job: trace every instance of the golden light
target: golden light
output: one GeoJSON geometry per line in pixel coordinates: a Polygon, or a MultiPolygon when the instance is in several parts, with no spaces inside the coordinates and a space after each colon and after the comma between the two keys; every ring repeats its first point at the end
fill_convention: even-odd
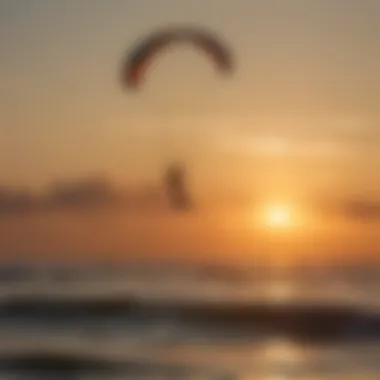
{"type": "Polygon", "coordinates": [[[269,362],[276,363],[298,363],[305,355],[301,348],[289,340],[280,338],[276,338],[268,342],[263,350],[263,354],[264,358],[269,362]]]}
{"type": "Polygon", "coordinates": [[[264,223],[267,227],[274,228],[284,228],[293,226],[294,222],[294,216],[290,206],[283,204],[275,204],[268,206],[264,212],[264,223]]]}
{"type": "Polygon", "coordinates": [[[287,282],[276,281],[268,284],[267,283],[266,292],[269,299],[272,303],[278,303],[278,304],[287,302],[289,300],[294,296],[294,289],[291,283],[287,282]]]}

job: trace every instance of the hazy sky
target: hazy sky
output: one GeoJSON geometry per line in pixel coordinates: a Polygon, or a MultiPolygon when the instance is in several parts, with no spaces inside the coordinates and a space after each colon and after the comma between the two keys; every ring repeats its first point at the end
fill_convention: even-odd
{"type": "Polygon", "coordinates": [[[79,176],[88,173],[105,173],[121,182],[156,180],[163,161],[175,155],[181,155],[192,163],[199,183],[204,179],[220,185],[236,180],[237,186],[253,187],[257,181],[273,186],[273,181],[287,181],[290,187],[327,186],[333,182],[354,182],[353,172],[364,174],[362,168],[353,170],[378,148],[376,139],[380,138],[379,119],[380,83],[380,3],[376,0],[230,0],[0,0],[0,43],[3,51],[0,57],[0,137],[1,181],[10,184],[40,186],[57,177],[79,176]],[[237,64],[237,74],[229,80],[218,77],[209,62],[191,49],[182,48],[161,58],[148,74],[146,89],[140,94],[123,93],[118,82],[118,72],[122,56],[135,39],[158,27],[169,23],[189,23],[207,27],[221,35],[233,49],[237,64]],[[304,178],[303,184],[297,183],[301,173],[304,178]],[[337,167],[347,171],[338,175],[337,167]]]}
{"type": "MultiPolygon", "coordinates": [[[[102,173],[123,184],[150,182],[159,178],[164,162],[174,157],[183,157],[192,167],[194,187],[247,195],[261,192],[279,197],[305,195],[343,186],[351,192],[378,195],[380,184],[374,173],[379,172],[380,144],[380,1],[373,0],[112,0],[0,0],[0,183],[40,187],[55,179],[102,173]],[[233,48],[237,66],[233,78],[222,78],[216,74],[209,62],[191,48],[180,48],[161,57],[149,72],[144,90],[138,94],[123,92],[118,81],[122,57],[135,40],[158,27],[174,23],[198,24],[217,33],[233,48]]],[[[11,230],[1,236],[0,248],[16,249],[12,244],[18,240],[20,249],[29,246],[28,239],[14,239],[11,226],[11,230]]],[[[28,232],[37,248],[53,249],[46,241],[46,231],[41,229],[42,238],[37,232],[28,232]]],[[[112,235],[109,242],[125,241],[112,235]]],[[[75,242],[74,235],[60,240],[75,242]]],[[[54,241],[54,231],[48,237],[54,241]]]]}

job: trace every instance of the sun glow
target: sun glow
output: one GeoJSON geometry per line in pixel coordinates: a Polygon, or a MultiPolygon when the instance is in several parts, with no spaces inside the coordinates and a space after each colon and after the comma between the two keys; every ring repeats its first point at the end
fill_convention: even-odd
{"type": "Polygon", "coordinates": [[[274,204],[267,207],[264,213],[264,222],[267,227],[276,228],[282,228],[291,227],[294,223],[294,216],[292,211],[290,207],[286,205],[282,204],[274,204]]]}

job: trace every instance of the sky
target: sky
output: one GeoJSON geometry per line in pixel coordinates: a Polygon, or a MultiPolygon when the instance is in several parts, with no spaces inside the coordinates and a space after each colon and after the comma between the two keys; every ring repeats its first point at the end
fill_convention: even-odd
{"type": "Polygon", "coordinates": [[[0,162],[0,180],[2,184],[40,189],[57,179],[73,178],[100,173],[125,186],[159,181],[166,161],[180,156],[190,166],[193,186],[198,195],[244,197],[266,196],[298,198],[352,195],[378,197],[380,181],[374,174],[379,170],[380,114],[380,3],[376,0],[207,0],[0,0],[0,162]],[[202,26],[215,32],[231,47],[236,61],[236,72],[232,78],[222,78],[216,74],[209,62],[192,49],[180,48],[161,57],[149,72],[142,92],[132,94],[121,90],[119,72],[123,56],[138,38],[159,27],[182,23],[202,26]]]}

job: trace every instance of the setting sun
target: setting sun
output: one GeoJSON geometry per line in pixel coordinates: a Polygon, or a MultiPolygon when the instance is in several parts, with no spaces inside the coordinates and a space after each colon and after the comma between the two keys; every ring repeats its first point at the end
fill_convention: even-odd
{"type": "Polygon", "coordinates": [[[293,217],[291,209],[285,205],[278,204],[276,205],[272,205],[267,208],[264,214],[264,222],[268,227],[275,228],[281,228],[290,227],[293,223],[293,217]]]}

